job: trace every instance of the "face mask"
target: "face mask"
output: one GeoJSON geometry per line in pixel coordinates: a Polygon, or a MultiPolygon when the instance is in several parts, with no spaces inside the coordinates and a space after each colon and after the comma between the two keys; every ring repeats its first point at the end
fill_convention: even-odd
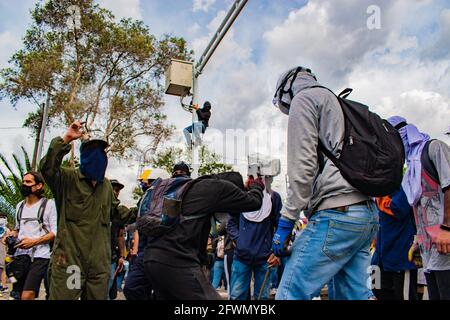
{"type": "Polygon", "coordinates": [[[149,186],[146,184],[142,182],[141,181],[140,186],[143,192],[146,192],[148,190],[149,186]]]}
{"type": "Polygon", "coordinates": [[[32,186],[29,186],[22,184],[21,189],[20,191],[23,196],[23,197],[27,197],[32,194],[33,194],[32,190],[32,186]]]}
{"type": "Polygon", "coordinates": [[[101,182],[104,180],[106,170],[108,162],[107,156],[104,150],[100,148],[89,148],[83,150],[80,155],[80,170],[83,175],[87,178],[94,181],[101,182]]]}

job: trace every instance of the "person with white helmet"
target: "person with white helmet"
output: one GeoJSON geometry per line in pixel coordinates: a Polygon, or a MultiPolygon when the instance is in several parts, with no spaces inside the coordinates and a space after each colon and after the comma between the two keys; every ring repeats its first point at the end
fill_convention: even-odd
{"type": "MultiPolygon", "coordinates": [[[[152,287],[145,275],[143,258],[144,254],[144,250],[147,240],[144,236],[140,236],[136,229],[133,234],[133,246],[130,253],[132,262],[130,265],[123,292],[127,300],[150,300],[152,297],[152,287]]],[[[170,177],[170,175],[166,170],[158,168],[150,168],[144,170],[138,179],[141,187],[144,192],[148,190],[154,181],[159,178],[162,179],[166,179],[170,177]]],[[[141,198],[138,203],[138,208],[141,200],[141,198]]],[[[174,167],[174,173],[176,171],[174,167]]]]}

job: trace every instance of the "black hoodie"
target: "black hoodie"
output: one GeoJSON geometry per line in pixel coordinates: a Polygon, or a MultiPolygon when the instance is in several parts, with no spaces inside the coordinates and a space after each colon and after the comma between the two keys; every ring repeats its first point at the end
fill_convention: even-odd
{"type": "Polygon", "coordinates": [[[209,125],[209,120],[211,116],[211,110],[210,112],[211,107],[209,106],[204,106],[203,108],[199,109],[196,111],[198,118],[198,120],[202,122],[206,129],[209,125]]]}
{"type": "Polygon", "coordinates": [[[252,186],[248,192],[244,191],[242,177],[239,173],[225,173],[220,175],[205,176],[198,178],[196,183],[192,185],[183,198],[182,207],[182,213],[184,216],[195,215],[205,212],[205,217],[185,221],[176,226],[175,229],[169,232],[148,244],[145,251],[145,262],[151,261],[165,264],[175,267],[195,267],[204,264],[207,257],[206,249],[207,245],[208,237],[211,227],[211,216],[217,212],[226,212],[232,215],[237,215],[242,212],[253,211],[258,210],[262,204],[262,188],[257,185],[252,186]]]}

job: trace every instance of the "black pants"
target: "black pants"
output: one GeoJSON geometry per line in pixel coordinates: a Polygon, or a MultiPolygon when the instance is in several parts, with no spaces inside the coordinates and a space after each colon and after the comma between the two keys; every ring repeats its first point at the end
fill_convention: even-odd
{"type": "Polygon", "coordinates": [[[151,284],[146,276],[145,272],[143,252],[138,254],[130,266],[130,268],[125,282],[125,286],[123,290],[125,296],[127,300],[152,300],[152,288],[151,284]]]}
{"type": "Polygon", "coordinates": [[[34,258],[33,262],[30,264],[29,268],[23,278],[19,279],[16,283],[13,284],[13,289],[18,295],[20,297],[23,291],[35,291],[36,299],[39,295],[40,287],[41,283],[44,279],[48,270],[49,259],[39,258],[34,258]]]}
{"type": "Polygon", "coordinates": [[[430,300],[450,300],[450,270],[446,270],[442,271],[432,271],[428,273],[425,273],[426,280],[428,289],[429,297],[430,300]]]}
{"type": "MultiPolygon", "coordinates": [[[[395,272],[381,271],[381,289],[373,289],[373,292],[378,300],[406,300],[404,296],[405,275],[406,271],[399,272],[395,272]]],[[[417,289],[417,270],[409,270],[409,295],[408,300],[418,300],[417,289]]]]}
{"type": "Polygon", "coordinates": [[[226,250],[225,253],[224,258],[225,278],[228,297],[230,296],[231,284],[231,275],[232,265],[234,253],[234,249],[230,249],[232,250],[226,250]]]}
{"type": "Polygon", "coordinates": [[[200,266],[196,267],[174,267],[152,261],[145,263],[145,272],[151,283],[155,292],[156,299],[163,300],[221,300],[221,296],[217,292],[212,286],[209,279],[206,275],[204,270],[200,266]]]}

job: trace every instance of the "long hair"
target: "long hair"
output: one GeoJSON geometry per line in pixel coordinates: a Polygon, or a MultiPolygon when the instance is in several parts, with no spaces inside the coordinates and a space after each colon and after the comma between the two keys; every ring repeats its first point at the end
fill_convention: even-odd
{"type": "Polygon", "coordinates": [[[41,173],[34,171],[28,171],[22,176],[31,175],[34,177],[35,183],[36,185],[41,183],[44,186],[34,194],[39,197],[43,197],[45,185],[45,181],[41,173]]]}

